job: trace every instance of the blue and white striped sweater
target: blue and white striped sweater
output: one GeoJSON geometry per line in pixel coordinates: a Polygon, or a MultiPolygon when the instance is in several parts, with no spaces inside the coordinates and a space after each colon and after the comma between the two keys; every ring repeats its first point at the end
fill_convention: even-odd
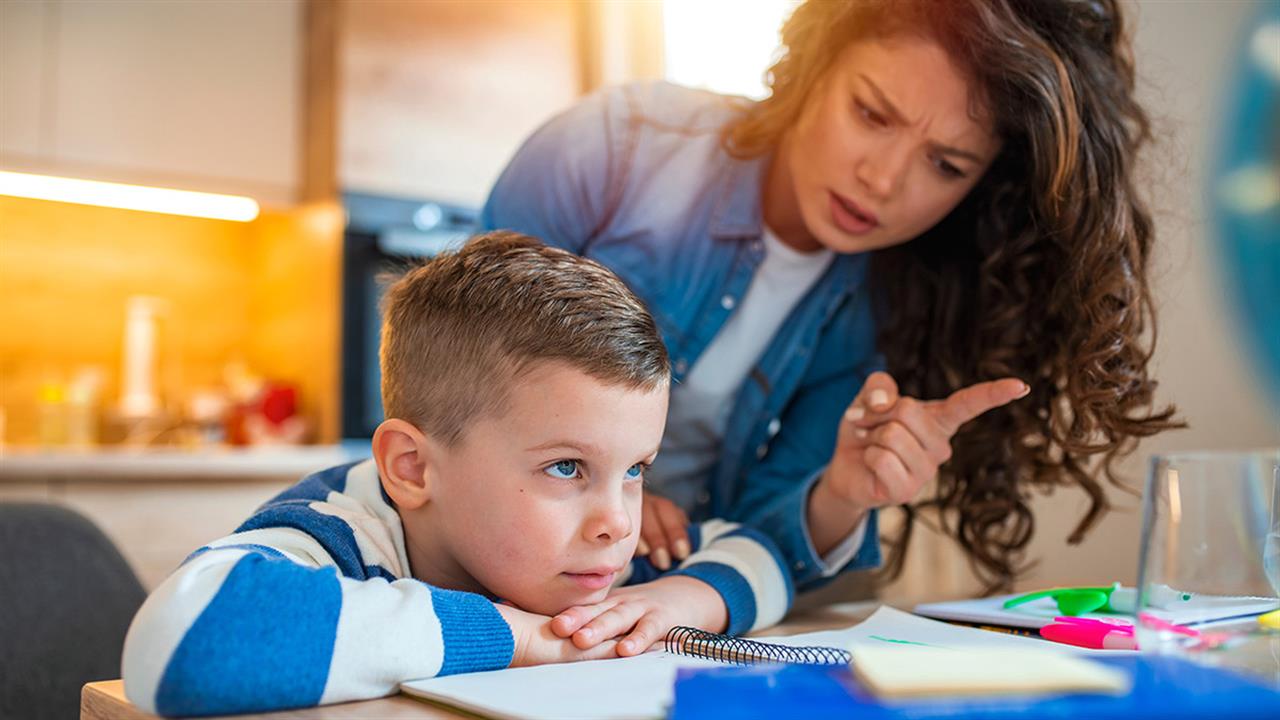
{"type": "MultiPolygon", "coordinates": [[[[200,548],[148,598],[131,625],[124,647],[123,672],[126,695],[139,708],[165,715],[211,715],[301,707],[388,695],[404,680],[507,667],[515,650],[512,632],[489,599],[477,594],[436,588],[411,577],[400,517],[382,488],[374,462],[363,461],[312,474],[267,503],[231,535],[200,548]]],[[[760,533],[715,519],[689,528],[693,554],[672,573],[700,578],[717,590],[727,603],[730,633],[741,633],[776,623],[786,614],[794,591],[778,550],[760,533]]],[[[618,580],[618,584],[637,584],[664,575],[645,559],[636,559],[618,580]]]]}

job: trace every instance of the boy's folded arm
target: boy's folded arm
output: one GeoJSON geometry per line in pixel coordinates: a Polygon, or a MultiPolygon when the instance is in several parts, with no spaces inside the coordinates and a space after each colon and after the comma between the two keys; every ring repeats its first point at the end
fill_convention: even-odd
{"type": "Polygon", "coordinates": [[[138,707],[165,715],[222,714],[301,707],[388,695],[405,679],[504,667],[512,660],[513,640],[511,630],[491,602],[480,595],[438,589],[415,580],[357,579],[341,576],[318,544],[304,533],[282,528],[274,535],[281,547],[229,538],[197,552],[149,597],[133,621],[125,643],[123,667],[126,695],[138,707]]]}
{"type": "Polygon", "coordinates": [[[665,573],[658,571],[646,556],[633,559],[626,584],[630,585],[672,575],[689,576],[705,582],[715,589],[725,604],[729,618],[727,633],[740,634],[777,624],[786,614],[794,597],[794,587],[781,553],[767,536],[748,527],[720,520],[709,520],[689,526],[689,537],[693,552],[676,568],[665,573]]]}

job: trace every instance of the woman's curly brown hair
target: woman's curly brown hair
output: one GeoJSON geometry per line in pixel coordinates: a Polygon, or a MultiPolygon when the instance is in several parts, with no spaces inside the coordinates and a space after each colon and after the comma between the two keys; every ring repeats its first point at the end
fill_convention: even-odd
{"type": "Polygon", "coordinates": [[[1153,238],[1151,217],[1135,188],[1134,157],[1150,135],[1148,119],[1134,98],[1134,68],[1121,12],[1114,0],[812,0],[797,8],[782,30],[783,55],[770,70],[771,95],[723,130],[727,149],[741,158],[771,152],[798,115],[812,87],[843,48],[854,39],[907,32],[935,39],[972,79],[976,100],[994,117],[1004,148],[977,187],[948,217],[912,242],[875,252],[869,271],[878,320],[878,347],[904,395],[936,399],[972,383],[1011,375],[1030,383],[1030,396],[970,421],[954,438],[952,459],[940,470],[935,494],[909,506],[886,569],[889,578],[900,574],[916,514],[930,509],[964,549],[988,592],[1008,588],[1023,569],[1035,522],[1028,504],[1032,492],[1074,485],[1086,492],[1091,505],[1067,541],[1076,544],[1110,507],[1099,473],[1121,488],[1115,462],[1135,449],[1138,439],[1181,425],[1171,406],[1152,410],[1155,384],[1148,369],[1155,341],[1155,317],[1147,276],[1153,238]]]}

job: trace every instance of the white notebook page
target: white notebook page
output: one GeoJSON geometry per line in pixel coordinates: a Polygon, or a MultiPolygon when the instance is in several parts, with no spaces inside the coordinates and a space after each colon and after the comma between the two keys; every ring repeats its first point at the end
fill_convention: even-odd
{"type": "MultiPolygon", "coordinates": [[[[521,668],[440,677],[402,683],[402,692],[489,717],[507,720],[640,720],[664,718],[674,697],[673,688],[678,668],[718,666],[714,661],[655,651],[637,657],[521,668]]],[[[1049,648],[1075,654],[1081,649],[1035,639],[956,626],[919,617],[887,607],[880,607],[868,620],[849,628],[789,636],[764,638],[760,641],[788,645],[819,645],[847,649],[855,643],[919,644],[951,648],[1026,647],[1049,648]]]]}

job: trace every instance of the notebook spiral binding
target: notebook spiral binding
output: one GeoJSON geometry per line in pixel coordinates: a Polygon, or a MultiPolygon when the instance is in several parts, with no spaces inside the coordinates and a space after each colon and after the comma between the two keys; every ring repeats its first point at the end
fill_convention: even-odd
{"type": "Polygon", "coordinates": [[[843,649],[818,646],[787,646],[723,635],[685,626],[675,626],[665,636],[665,648],[668,652],[741,665],[780,663],[815,665],[841,665],[850,663],[851,655],[843,649]]]}

